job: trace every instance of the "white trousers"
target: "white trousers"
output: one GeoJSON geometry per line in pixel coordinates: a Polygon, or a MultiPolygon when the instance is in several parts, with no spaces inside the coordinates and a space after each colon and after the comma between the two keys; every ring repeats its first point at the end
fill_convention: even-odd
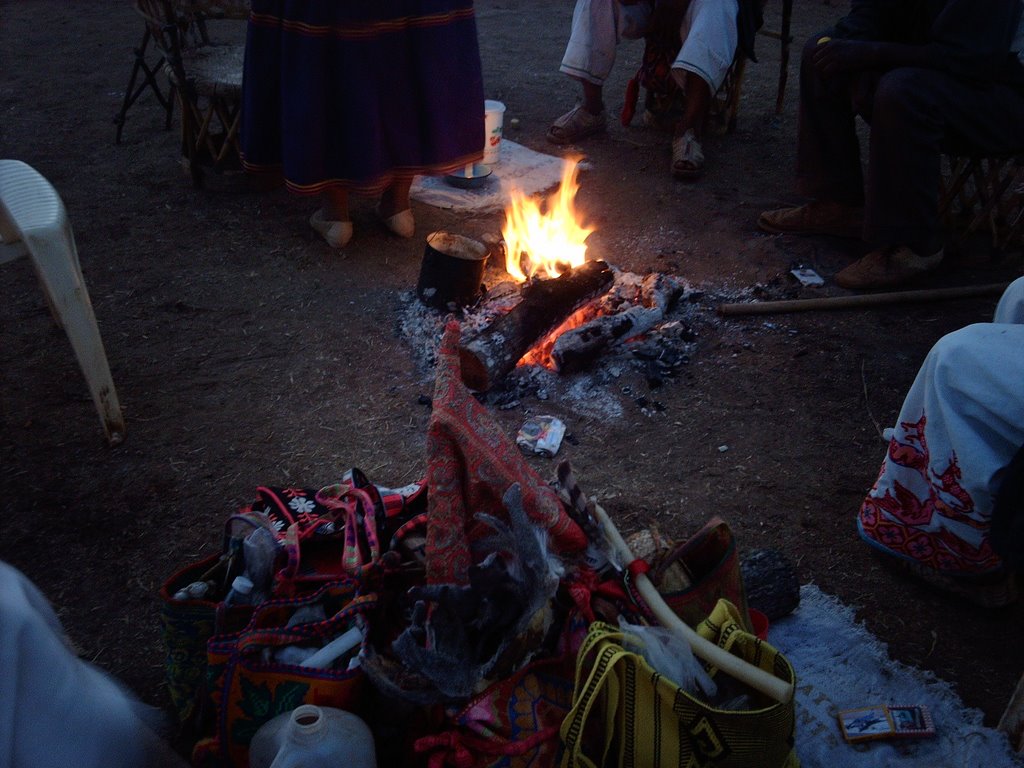
{"type": "Polygon", "coordinates": [[[1005,290],[991,323],[976,323],[942,337],[929,352],[904,401],[879,477],[860,510],[857,527],[865,540],[887,552],[951,574],[983,573],[998,568],[1002,563],[991,547],[989,536],[993,506],[1008,464],[1024,443],[1024,278],[1020,277],[1005,290]]]}
{"type": "MultiPolygon", "coordinates": [[[[602,86],[608,77],[615,61],[617,44],[623,39],[638,39],[644,36],[649,26],[653,5],[645,0],[633,5],[623,5],[617,0],[578,0],[574,9],[571,35],[559,70],[573,77],[602,86]]],[[[679,30],[682,46],[672,65],[673,76],[681,85],[686,72],[693,72],[707,82],[713,94],[720,87],[734,58],[738,40],[737,26],[738,0],[691,0],[679,30]]]]}
{"type": "Polygon", "coordinates": [[[77,768],[187,768],[187,764],[157,738],[144,719],[159,714],[135,700],[116,680],[74,655],[66,643],[60,622],[44,596],[20,571],[0,560],[0,684],[0,768],[41,768],[45,766],[73,766],[77,768]]]}

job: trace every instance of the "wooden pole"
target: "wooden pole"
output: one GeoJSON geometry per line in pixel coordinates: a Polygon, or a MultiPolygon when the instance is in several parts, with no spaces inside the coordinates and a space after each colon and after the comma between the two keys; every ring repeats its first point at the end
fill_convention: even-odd
{"type": "Polygon", "coordinates": [[[1001,295],[1008,286],[1008,283],[974,286],[881,293],[762,302],[721,304],[717,308],[718,314],[725,316],[784,313],[803,311],[847,309],[906,303],[913,303],[1001,295]]]}

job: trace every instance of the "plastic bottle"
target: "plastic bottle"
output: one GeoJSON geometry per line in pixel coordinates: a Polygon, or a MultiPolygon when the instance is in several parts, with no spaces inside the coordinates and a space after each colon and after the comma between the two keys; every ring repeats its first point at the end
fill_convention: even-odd
{"type": "Polygon", "coordinates": [[[366,723],[356,715],[336,708],[301,705],[294,710],[281,714],[264,724],[254,735],[250,745],[249,768],[336,768],[377,768],[373,737],[366,723]]]}
{"type": "Polygon", "coordinates": [[[231,588],[224,600],[225,605],[245,605],[251,603],[251,595],[253,588],[253,581],[244,575],[239,575],[233,580],[231,588]]]}
{"type": "Polygon", "coordinates": [[[195,581],[180,589],[174,594],[173,599],[179,601],[196,600],[203,599],[211,590],[211,583],[206,581],[195,581]]]}

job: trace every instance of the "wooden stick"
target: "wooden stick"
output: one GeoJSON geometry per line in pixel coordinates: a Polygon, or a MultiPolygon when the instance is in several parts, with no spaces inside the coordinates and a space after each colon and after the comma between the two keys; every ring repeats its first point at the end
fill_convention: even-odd
{"type": "MultiPolygon", "coordinates": [[[[639,592],[661,624],[688,642],[695,655],[733,677],[778,702],[786,703],[792,699],[794,691],[793,684],[781,679],[708,641],[681,620],[665,602],[663,598],[645,574],[637,574],[633,580],[639,592]]],[[[632,552],[603,508],[595,503],[594,508],[595,515],[612,547],[626,565],[634,560],[632,552]]]]}
{"type": "Polygon", "coordinates": [[[855,308],[901,303],[910,303],[1000,295],[1007,289],[1008,283],[974,286],[881,293],[794,300],[786,300],[763,302],[722,304],[717,307],[718,314],[726,316],[781,313],[815,310],[829,310],[855,308]]]}

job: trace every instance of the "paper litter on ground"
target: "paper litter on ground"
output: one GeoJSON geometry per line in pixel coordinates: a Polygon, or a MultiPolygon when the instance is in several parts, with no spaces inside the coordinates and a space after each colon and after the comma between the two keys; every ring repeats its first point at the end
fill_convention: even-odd
{"type": "Polygon", "coordinates": [[[812,585],[801,587],[801,601],[797,611],[773,624],[767,641],[783,653],[793,666],[797,676],[796,702],[797,708],[796,745],[802,768],[928,768],[980,766],[987,768],[1010,768],[1024,765],[1024,759],[1013,752],[1004,734],[982,725],[983,715],[979,710],[965,708],[952,686],[929,673],[890,660],[885,646],[854,620],[854,611],[812,585]],[[938,734],[934,738],[900,741],[875,741],[849,745],[842,738],[835,714],[840,710],[889,703],[907,705],[922,704],[930,710],[938,734]]]}
{"type": "Polygon", "coordinates": [[[514,185],[527,197],[546,191],[558,184],[568,161],[562,158],[535,151],[505,138],[502,142],[501,161],[492,167],[492,173],[480,188],[464,189],[453,187],[442,177],[421,176],[416,179],[411,189],[411,197],[417,201],[441,208],[484,213],[503,211],[508,202],[509,189],[514,185]]]}

